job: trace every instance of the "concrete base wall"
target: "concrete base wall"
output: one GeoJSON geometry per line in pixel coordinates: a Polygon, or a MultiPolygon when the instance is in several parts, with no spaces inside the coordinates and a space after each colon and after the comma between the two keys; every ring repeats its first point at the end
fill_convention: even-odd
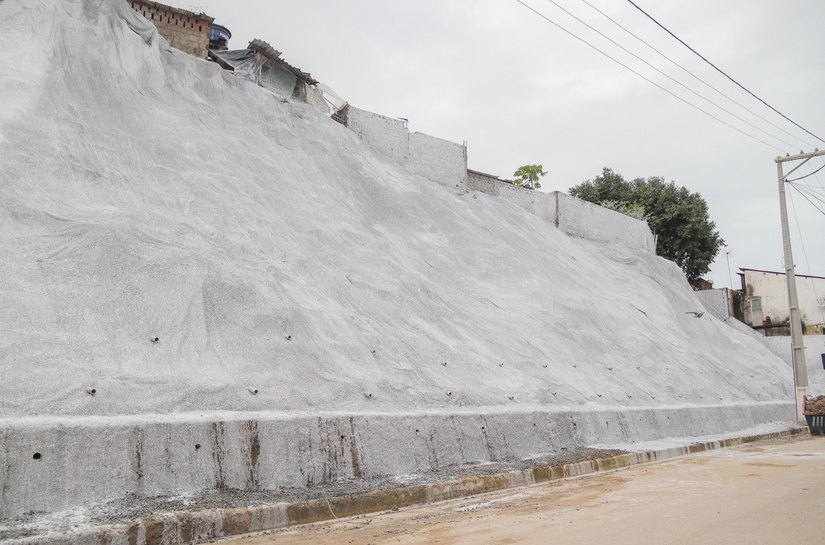
{"type": "Polygon", "coordinates": [[[792,422],[794,414],[793,403],[778,402],[735,405],[646,408],[605,408],[597,410],[522,411],[518,412],[477,411],[448,414],[382,414],[287,416],[267,413],[192,416],[38,418],[11,419],[0,422],[0,519],[34,511],[51,512],[77,506],[120,499],[132,494],[145,497],[187,494],[226,489],[265,490],[414,473],[456,464],[519,459],[568,447],[610,443],[630,443],[672,437],[685,437],[727,433],[770,422],[792,422]]]}

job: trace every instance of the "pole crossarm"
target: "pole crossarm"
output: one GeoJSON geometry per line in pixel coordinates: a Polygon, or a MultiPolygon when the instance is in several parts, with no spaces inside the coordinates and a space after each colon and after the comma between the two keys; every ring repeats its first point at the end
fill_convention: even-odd
{"type": "Polygon", "coordinates": [[[825,155],[825,150],[821,151],[817,149],[813,152],[805,153],[801,153],[796,155],[792,155],[780,156],[776,157],[775,162],[779,163],[813,158],[814,157],[821,156],[825,155]]]}
{"type": "Polygon", "coordinates": [[[783,181],[787,180],[790,175],[798,169],[804,165],[814,157],[808,157],[803,160],[786,174],[784,174],[783,181]]]}

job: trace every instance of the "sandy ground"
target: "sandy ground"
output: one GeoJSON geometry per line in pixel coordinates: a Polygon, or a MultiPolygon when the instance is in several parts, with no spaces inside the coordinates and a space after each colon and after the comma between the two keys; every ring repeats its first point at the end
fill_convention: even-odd
{"type": "Polygon", "coordinates": [[[784,543],[822,543],[825,535],[825,494],[825,438],[765,442],[688,457],[668,462],[550,484],[463,499],[377,516],[358,517],[231,541],[235,545],[292,544],[456,544],[507,543],[544,544],[548,542],[571,544],[607,543],[643,545],[717,543],[779,544],[784,543]]]}

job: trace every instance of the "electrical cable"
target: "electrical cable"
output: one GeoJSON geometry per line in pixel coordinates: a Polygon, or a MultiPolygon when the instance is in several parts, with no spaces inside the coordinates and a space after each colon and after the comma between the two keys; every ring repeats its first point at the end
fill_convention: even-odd
{"type": "Polygon", "coordinates": [[[661,23],[639,6],[632,0],[626,0],[639,11],[679,42],[729,80],[763,104],[788,121],[797,127],[815,138],[821,142],[825,142],[823,139],[791,119],[751,91],[734,79],[681,39],[661,23]]]}
{"type": "Polygon", "coordinates": [[[814,171],[805,175],[797,177],[798,178],[788,179],[785,181],[789,182],[793,182],[804,179],[816,174],[818,172],[824,168],[825,168],[825,164],[824,164],[814,171]]]}
{"type": "Polygon", "coordinates": [[[564,32],[574,38],[585,44],[607,58],[623,67],[629,71],[689,106],[746,136],[778,151],[782,152],[783,150],[723,120],[662,86],[603,51],[583,38],[578,36],[527,4],[520,0],[515,1],[564,32]]]}
{"type": "Polygon", "coordinates": [[[815,147],[815,145],[803,139],[787,130],[746,106],[703,79],[688,69],[624,26],[594,5],[587,0],[581,0],[581,1],[617,26],[625,32],[692,77],[696,80],[717,93],[729,101],[789,136],[796,139],[801,142],[810,147],[815,147]]]}
{"type": "Polygon", "coordinates": [[[816,183],[820,189],[824,192],[825,192],[825,183],[824,185],[821,179],[820,181],[819,175],[815,172],[813,172],[816,183]]]}
{"type": "MultiPolygon", "coordinates": [[[[802,231],[799,222],[798,217],[791,191],[788,194],[790,200],[795,222],[799,236],[800,244],[806,263],[809,277],[812,275],[812,271],[804,243],[804,239],[802,235],[802,231]]],[[[819,302],[819,296],[817,292],[815,284],[812,278],[808,278],[811,283],[811,288],[813,292],[815,300],[819,302]]],[[[825,309],[822,307],[818,307],[822,319],[822,323],[825,323],[825,309]]]]}
{"type": "MultiPolygon", "coordinates": [[[[798,192],[804,198],[821,213],[825,216],[825,209],[821,208],[815,203],[809,199],[807,195],[798,188],[792,183],[787,184],[798,192]]],[[[816,199],[825,203],[822,199],[816,199]]]]}
{"type": "Polygon", "coordinates": [[[766,131],[760,127],[748,121],[742,117],[730,111],[692,89],[680,81],[671,76],[614,40],[599,30],[569,11],[554,0],[546,0],[562,11],[625,52],[643,63],[655,71],[688,91],[694,95],[753,128],[776,140],[794,148],[795,145],[766,131]]]}
{"type": "Polygon", "coordinates": [[[803,186],[801,188],[796,184],[792,184],[797,190],[807,194],[824,205],[825,205],[825,197],[820,197],[817,192],[813,192],[808,190],[803,186]]]}
{"type": "Polygon", "coordinates": [[[804,184],[796,183],[794,184],[800,188],[809,192],[810,194],[819,196],[820,197],[825,197],[825,189],[823,189],[804,184]]]}

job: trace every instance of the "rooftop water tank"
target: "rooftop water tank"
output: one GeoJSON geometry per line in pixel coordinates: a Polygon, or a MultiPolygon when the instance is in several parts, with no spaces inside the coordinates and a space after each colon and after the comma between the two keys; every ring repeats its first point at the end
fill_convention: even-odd
{"type": "Polygon", "coordinates": [[[231,39],[232,35],[229,29],[219,24],[212,23],[209,36],[210,44],[210,49],[227,50],[228,48],[228,41],[231,39]]]}

